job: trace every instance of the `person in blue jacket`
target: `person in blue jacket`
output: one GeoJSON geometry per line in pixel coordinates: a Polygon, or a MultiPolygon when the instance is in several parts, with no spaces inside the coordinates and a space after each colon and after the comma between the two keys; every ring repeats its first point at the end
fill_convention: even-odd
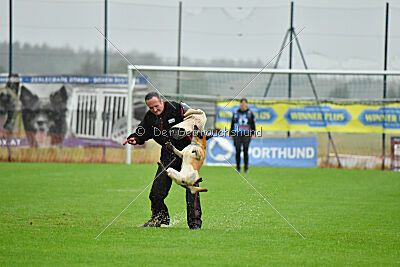
{"type": "Polygon", "coordinates": [[[240,108],[233,114],[231,123],[230,134],[231,139],[233,139],[236,150],[236,168],[239,173],[241,169],[240,162],[241,164],[241,159],[240,155],[241,151],[241,147],[243,146],[244,160],[244,170],[247,174],[248,170],[248,153],[249,145],[250,141],[255,138],[255,118],[253,112],[246,107],[248,102],[246,98],[242,98],[240,101],[240,108]]]}

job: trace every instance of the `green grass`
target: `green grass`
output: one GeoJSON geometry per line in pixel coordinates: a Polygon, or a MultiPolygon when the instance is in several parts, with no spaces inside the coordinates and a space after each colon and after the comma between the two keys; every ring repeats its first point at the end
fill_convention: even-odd
{"type": "Polygon", "coordinates": [[[184,189],[174,184],[166,201],[174,224],[169,228],[145,229],[135,227],[150,218],[149,188],[128,208],[124,214],[95,241],[94,237],[152,180],[156,165],[51,164],[3,163],[0,167],[0,265],[157,265],[346,265],[400,265],[400,174],[391,172],[326,169],[251,168],[247,178],[305,236],[305,241],[230,167],[203,167],[201,173],[205,180],[202,185],[209,189],[209,193],[202,193],[203,227],[201,231],[192,231],[187,228],[186,221],[184,189]]]}

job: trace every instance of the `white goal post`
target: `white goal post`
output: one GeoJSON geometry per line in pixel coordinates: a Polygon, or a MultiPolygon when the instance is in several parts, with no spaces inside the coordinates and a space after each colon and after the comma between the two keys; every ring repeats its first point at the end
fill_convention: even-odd
{"type": "MultiPolygon", "coordinates": [[[[400,79],[400,71],[366,70],[325,70],[303,69],[293,69],[245,68],[208,67],[194,67],[172,66],[168,66],[128,65],[128,80],[127,103],[127,126],[128,136],[132,131],[132,119],[134,118],[133,99],[133,93],[135,89],[136,78],[142,76],[142,74],[152,72],[150,71],[157,72],[168,73],[172,72],[179,73],[222,73],[235,75],[246,74],[250,75],[251,79],[247,79],[249,83],[257,80],[258,76],[263,74],[284,75],[282,74],[303,75],[348,76],[361,76],[368,77],[373,76],[381,78],[388,76],[396,76],[400,79]]],[[[126,163],[131,165],[131,145],[126,145],[126,163]]],[[[148,81],[148,87],[156,91],[159,89],[163,90],[166,88],[153,88],[152,78],[149,74],[148,81]]],[[[217,96],[217,93],[214,97],[224,97],[223,95],[217,96]]],[[[177,81],[178,76],[174,77],[177,81]]],[[[226,94],[225,97],[229,97],[226,94]]]]}

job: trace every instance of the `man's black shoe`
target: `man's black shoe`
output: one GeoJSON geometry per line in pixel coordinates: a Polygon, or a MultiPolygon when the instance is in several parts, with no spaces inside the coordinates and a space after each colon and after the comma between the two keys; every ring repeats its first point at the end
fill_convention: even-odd
{"type": "Polygon", "coordinates": [[[191,230],[199,230],[202,228],[199,226],[193,226],[195,227],[190,227],[191,230]]]}
{"type": "Polygon", "coordinates": [[[165,217],[161,219],[161,224],[168,225],[170,224],[170,218],[169,217],[165,218],[165,217]]]}
{"type": "Polygon", "coordinates": [[[140,226],[138,227],[160,227],[161,225],[161,221],[160,221],[155,217],[152,218],[147,222],[140,226]]]}
{"type": "Polygon", "coordinates": [[[138,227],[160,227],[161,225],[162,224],[169,225],[169,218],[166,218],[160,219],[159,216],[154,216],[147,222],[140,226],[138,227]]]}

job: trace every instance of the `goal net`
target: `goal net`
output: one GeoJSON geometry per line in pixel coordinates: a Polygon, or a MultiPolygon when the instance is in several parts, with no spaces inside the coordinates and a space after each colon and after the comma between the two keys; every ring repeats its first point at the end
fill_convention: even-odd
{"type": "MultiPolygon", "coordinates": [[[[129,80],[127,128],[131,133],[144,114],[135,114],[133,107],[144,102],[144,95],[150,91],[158,91],[164,99],[184,102],[192,107],[204,110],[207,115],[206,129],[218,130],[229,128],[232,111],[238,107],[238,100],[245,96],[249,101],[249,107],[255,110],[258,128],[265,137],[286,137],[289,131],[291,137],[308,136],[316,136],[318,140],[318,166],[339,166],[341,161],[343,166],[357,168],[378,168],[383,164],[390,166],[390,137],[400,129],[400,107],[397,106],[400,99],[400,72],[388,71],[358,71],[304,70],[241,68],[181,67],[172,66],[129,66],[128,71],[129,80]],[[136,91],[134,82],[138,76],[147,80],[147,87],[136,91]],[[385,143],[382,142],[382,134],[385,134],[385,143]],[[268,122],[268,118],[273,119],[272,123],[268,122]]],[[[127,164],[130,160],[130,148],[127,147],[127,164]]]]}

